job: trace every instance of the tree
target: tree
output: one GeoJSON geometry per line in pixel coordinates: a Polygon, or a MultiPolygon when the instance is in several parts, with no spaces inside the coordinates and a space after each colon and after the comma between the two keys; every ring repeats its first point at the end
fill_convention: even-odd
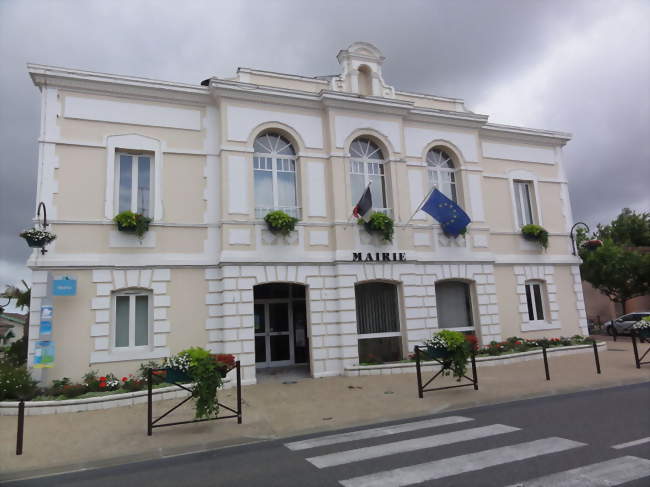
{"type": "Polygon", "coordinates": [[[23,334],[22,343],[24,350],[24,360],[27,361],[27,343],[29,343],[29,310],[31,298],[31,289],[23,279],[22,282],[25,290],[22,290],[16,286],[7,285],[4,292],[0,294],[0,298],[8,299],[9,302],[14,301],[13,305],[22,310],[27,307],[27,315],[23,325],[23,334]]]}
{"type": "MultiPolygon", "coordinates": [[[[644,213],[638,214],[625,207],[617,218],[607,225],[599,225],[591,238],[603,241],[602,246],[590,250],[582,246],[580,248],[580,257],[582,258],[581,273],[583,279],[589,282],[613,301],[622,305],[625,313],[625,302],[632,298],[650,293],[650,253],[641,247],[650,246],[650,214],[644,213]]],[[[585,241],[587,237],[585,232],[578,232],[577,239],[579,244],[585,241]]]]}

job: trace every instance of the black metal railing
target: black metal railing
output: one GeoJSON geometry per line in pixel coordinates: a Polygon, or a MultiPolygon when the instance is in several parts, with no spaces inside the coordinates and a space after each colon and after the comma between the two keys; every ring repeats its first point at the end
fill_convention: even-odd
{"type": "MultiPolygon", "coordinates": [[[[550,374],[549,363],[548,359],[547,350],[548,346],[542,346],[543,363],[544,365],[546,380],[551,381],[550,374]]],[[[601,374],[601,367],[599,357],[598,346],[596,341],[592,339],[592,344],[593,348],[595,364],[597,374],[601,374]]]]}
{"type": "Polygon", "coordinates": [[[640,369],[642,365],[650,364],[650,361],[642,361],[650,351],[650,346],[640,357],[636,339],[638,334],[639,339],[641,335],[634,331],[632,331],[631,335],[634,355],[636,368],[640,369]]]}
{"type": "Polygon", "coordinates": [[[476,368],[475,355],[474,351],[471,352],[471,356],[472,378],[465,375],[461,378],[470,381],[469,383],[464,383],[450,386],[446,386],[426,389],[426,387],[446,371],[450,370],[450,363],[441,359],[435,357],[431,357],[427,352],[425,347],[415,346],[416,369],[418,393],[419,398],[423,398],[423,393],[426,392],[462,387],[473,386],[474,390],[478,390],[478,380],[476,368]],[[427,382],[423,384],[422,373],[422,366],[421,362],[423,353],[441,366],[440,370],[432,377],[427,382]]]}
{"type": "Polygon", "coordinates": [[[180,383],[172,381],[168,381],[169,383],[177,386],[189,392],[190,396],[187,397],[157,418],[153,418],[153,380],[154,372],[167,370],[163,368],[148,369],[147,373],[148,391],[147,426],[147,435],[152,437],[153,428],[155,428],[223,419],[237,418],[238,425],[242,423],[241,373],[240,361],[236,361],[234,366],[228,369],[226,373],[232,370],[236,370],[236,409],[224,404],[217,402],[219,408],[231,412],[232,414],[207,418],[171,422],[169,423],[160,423],[161,420],[180,407],[192,399],[192,389],[180,383]]]}

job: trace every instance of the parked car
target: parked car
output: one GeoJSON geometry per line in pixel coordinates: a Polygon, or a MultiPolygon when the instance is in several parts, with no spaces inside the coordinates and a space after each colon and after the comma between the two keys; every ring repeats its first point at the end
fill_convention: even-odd
{"type": "Polygon", "coordinates": [[[643,312],[639,312],[629,313],[607,323],[606,330],[607,334],[611,336],[614,332],[615,327],[617,334],[629,334],[632,326],[640,320],[647,316],[650,316],[650,311],[645,311],[643,312]]]}

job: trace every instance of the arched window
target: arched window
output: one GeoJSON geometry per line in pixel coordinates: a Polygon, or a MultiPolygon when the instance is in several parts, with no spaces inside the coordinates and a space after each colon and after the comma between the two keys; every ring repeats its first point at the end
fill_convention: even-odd
{"type": "Polygon", "coordinates": [[[294,217],[300,218],[297,202],[296,173],[296,158],[295,151],[290,141],[280,135],[273,133],[264,133],[256,138],[254,144],[254,173],[256,217],[261,219],[269,212],[275,210],[281,210],[294,217]]]}
{"type": "Polygon", "coordinates": [[[455,176],[455,170],[452,158],[447,152],[439,148],[433,148],[428,152],[426,157],[430,186],[436,186],[441,192],[457,203],[457,194],[455,176]]]}
{"type": "Polygon", "coordinates": [[[374,211],[387,212],[384,169],[384,156],[381,149],[374,142],[367,138],[359,137],[352,142],[350,146],[350,172],[352,204],[356,204],[361,197],[367,185],[371,183],[370,186],[374,211]]]}
{"type": "Polygon", "coordinates": [[[372,95],[373,92],[372,87],[372,74],[370,68],[366,65],[361,65],[358,70],[358,78],[359,94],[367,96],[372,95]]]}

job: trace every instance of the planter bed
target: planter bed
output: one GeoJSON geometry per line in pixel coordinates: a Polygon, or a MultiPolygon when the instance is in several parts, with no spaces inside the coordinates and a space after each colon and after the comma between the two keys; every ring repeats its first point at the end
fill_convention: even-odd
{"type": "MultiPolygon", "coordinates": [[[[344,370],[344,376],[390,375],[397,374],[416,373],[416,365],[414,361],[412,362],[400,362],[375,365],[360,365],[346,366],[344,370]]],[[[477,367],[481,367],[497,365],[502,365],[521,362],[538,359],[542,357],[542,348],[525,352],[511,353],[507,353],[492,356],[488,355],[481,355],[476,357],[476,361],[477,367]]],[[[551,347],[547,348],[547,355],[568,355],[592,352],[593,347],[590,343],[585,345],[574,345],[559,347],[551,347]]],[[[422,361],[421,366],[440,368],[440,364],[435,361],[422,361]]],[[[606,350],[606,342],[598,342],[599,351],[606,350]]]]}
{"type": "MultiPolygon", "coordinates": [[[[55,414],[99,410],[117,407],[146,403],[148,391],[146,389],[141,391],[110,394],[86,398],[78,398],[62,400],[36,401],[25,401],[25,415],[36,415],[55,414]]],[[[152,392],[152,400],[156,401],[187,397],[190,393],[175,385],[164,387],[154,388],[152,392]]],[[[16,416],[18,412],[18,401],[2,401],[0,405],[0,416],[16,416]]],[[[224,383],[224,390],[235,385],[227,379],[224,383]]]]}

